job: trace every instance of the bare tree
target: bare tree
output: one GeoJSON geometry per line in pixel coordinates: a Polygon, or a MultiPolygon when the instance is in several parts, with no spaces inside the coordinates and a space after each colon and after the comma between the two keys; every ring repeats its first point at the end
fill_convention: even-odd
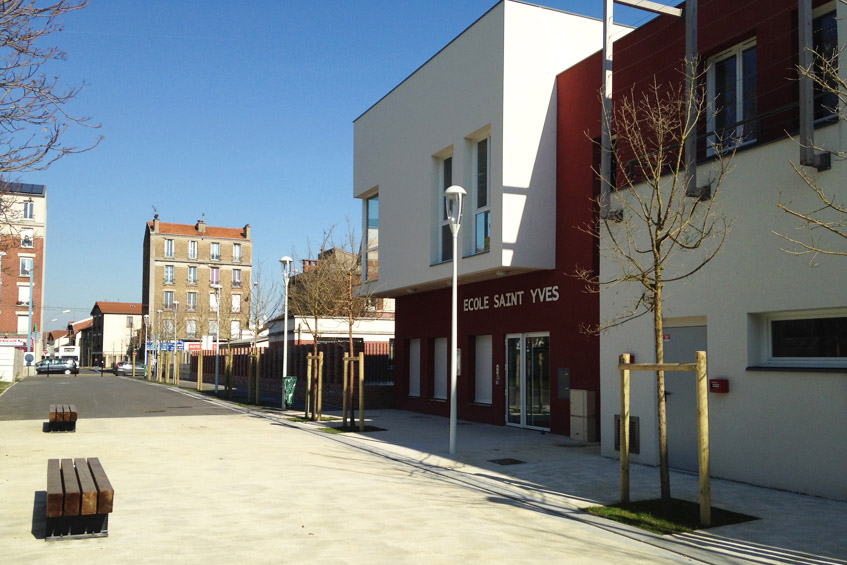
{"type": "MultiPolygon", "coordinates": [[[[815,169],[801,163],[790,162],[791,167],[811,191],[812,203],[797,206],[780,198],[776,206],[799,221],[798,230],[805,232],[805,237],[789,235],[775,231],[771,232],[790,244],[784,251],[796,255],[809,255],[811,264],[815,264],[818,255],[847,256],[847,194],[839,181],[829,187],[817,174],[815,169]]],[[[827,51],[813,51],[810,63],[806,66],[797,65],[799,77],[811,80],[822,108],[840,121],[847,119],[847,80],[840,74],[839,57],[843,56],[844,44],[827,51]]],[[[826,154],[833,161],[843,161],[847,156],[847,151],[825,147],[818,143],[800,146],[815,153],[826,154]]]]}
{"type": "MultiPolygon", "coordinates": [[[[338,278],[333,271],[333,261],[326,259],[326,250],[332,247],[332,228],[324,237],[318,259],[312,259],[311,243],[308,243],[307,251],[309,258],[301,259],[302,271],[290,279],[289,304],[293,314],[301,317],[308,330],[313,335],[313,354],[317,357],[320,334],[320,320],[337,315],[336,298],[341,292],[338,283],[338,278]]],[[[312,418],[321,411],[318,404],[316,379],[312,384],[310,395],[313,405],[306,410],[311,410],[312,418]]]]}
{"type": "MultiPolygon", "coordinates": [[[[599,253],[618,267],[599,274],[587,269],[577,273],[587,283],[590,291],[598,292],[605,287],[628,285],[630,300],[610,319],[591,329],[600,332],[652,313],[656,362],[664,363],[663,316],[663,298],[666,285],[682,281],[698,272],[716,256],[725,241],[731,223],[714,207],[720,187],[728,171],[736,142],[734,126],[724,145],[720,143],[721,131],[714,134],[710,150],[714,152],[713,166],[708,179],[708,186],[693,195],[687,194],[684,149],[687,139],[697,136],[697,125],[705,115],[707,106],[700,80],[694,80],[691,93],[679,84],[658,84],[655,79],[643,92],[632,91],[617,102],[617,109],[605,117],[617,139],[612,150],[615,167],[609,180],[612,190],[609,201],[612,214],[586,229],[599,240],[599,253]]],[[[667,448],[667,428],[664,371],[657,371],[657,401],[660,453],[660,476],[663,507],[669,510],[671,498],[667,448]]]]}
{"type": "MultiPolygon", "coordinates": [[[[260,395],[259,371],[258,370],[259,350],[257,346],[258,336],[270,319],[274,317],[280,306],[280,295],[275,284],[265,275],[260,263],[253,271],[254,279],[250,293],[247,297],[240,297],[244,308],[239,308],[240,313],[246,311],[248,325],[252,335],[252,347],[255,373],[255,377],[247,380],[253,385],[248,387],[248,399],[252,390],[253,394],[252,401],[258,404],[260,395]]],[[[231,306],[235,309],[235,299],[231,299],[231,306]]]]}
{"type": "Polygon", "coordinates": [[[85,148],[63,145],[63,136],[71,126],[100,127],[91,124],[89,118],[72,116],[66,107],[79,93],[82,87],[63,87],[50,68],[52,62],[63,60],[67,55],[64,51],[48,43],[51,35],[63,30],[61,17],[86,6],[88,1],[60,0],[47,4],[33,0],[8,0],[0,3],[0,87],[4,95],[0,98],[0,180],[7,182],[11,175],[45,169],[64,156],[89,150],[99,143],[99,137],[85,148]]]}

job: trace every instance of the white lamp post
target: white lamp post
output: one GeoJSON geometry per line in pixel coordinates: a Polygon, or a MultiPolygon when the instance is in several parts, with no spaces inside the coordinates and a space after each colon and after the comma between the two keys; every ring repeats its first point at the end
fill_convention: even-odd
{"type": "Polygon", "coordinates": [[[155,357],[157,378],[157,382],[159,382],[161,377],[160,352],[161,348],[161,343],[163,336],[162,328],[163,316],[163,312],[162,308],[157,310],[158,318],[158,331],[156,335],[156,352],[155,357]]]}
{"type": "Polygon", "coordinates": [[[148,333],[149,315],[143,315],[143,320],[145,332],[145,353],[144,358],[145,370],[146,372],[149,360],[148,337],[148,333]]]}
{"type": "Polygon", "coordinates": [[[457,185],[453,185],[445,190],[445,209],[453,239],[452,264],[453,262],[452,279],[451,334],[451,358],[450,369],[451,373],[450,392],[450,440],[449,451],[451,455],[456,453],[457,398],[457,295],[458,251],[458,235],[461,225],[463,202],[464,197],[467,193],[463,188],[457,185]]]}
{"type": "Polygon", "coordinates": [[[209,286],[215,290],[217,306],[217,316],[216,339],[215,364],[215,394],[218,395],[219,381],[219,341],[220,327],[219,329],[220,321],[220,299],[222,284],[214,283],[209,286]]]}
{"type": "Polygon", "coordinates": [[[288,376],[287,366],[288,354],[288,287],[290,279],[291,267],[293,260],[290,256],[283,256],[280,260],[284,286],[283,306],[284,314],[284,333],[283,356],[283,372],[282,395],[281,405],[283,410],[285,409],[285,377],[288,376]]]}
{"type": "Polygon", "coordinates": [[[173,334],[174,354],[173,377],[173,384],[176,385],[177,383],[177,375],[178,373],[177,368],[178,360],[177,333],[177,329],[178,309],[179,301],[173,301],[174,309],[174,315],[173,334]]]}

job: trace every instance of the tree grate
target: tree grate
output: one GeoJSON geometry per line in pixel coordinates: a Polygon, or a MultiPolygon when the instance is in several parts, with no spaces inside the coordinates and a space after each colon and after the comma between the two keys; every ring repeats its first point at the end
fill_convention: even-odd
{"type": "Polygon", "coordinates": [[[502,458],[500,459],[493,459],[488,461],[502,466],[523,464],[527,462],[512,458],[502,458]]]}

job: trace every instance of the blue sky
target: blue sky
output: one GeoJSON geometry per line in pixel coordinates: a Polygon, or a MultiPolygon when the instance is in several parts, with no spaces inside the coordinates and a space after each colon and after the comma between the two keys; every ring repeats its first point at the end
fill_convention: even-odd
{"type": "MultiPolygon", "coordinates": [[[[48,186],[47,270],[44,323],[46,331],[86,317],[97,300],[140,302],[143,230],[156,209],[164,222],[193,223],[204,214],[208,225],[238,227],[251,223],[255,261],[273,280],[280,279],[278,259],[283,255],[306,256],[307,240],[318,246],[324,230],[336,224],[343,230],[348,216],[358,230],[361,206],[352,196],[354,120],[494,5],[496,0],[281,0],[275,1],[171,0],[92,0],[91,5],[64,18],[65,30],[51,40],[67,52],[67,59],[52,68],[65,85],[86,85],[69,109],[103,126],[97,130],[75,128],[65,141],[82,147],[101,135],[105,138],[96,149],[61,160],[45,171],[24,174],[18,180],[48,186]]],[[[602,0],[549,0],[542,5],[595,17],[602,16],[602,0]]],[[[616,22],[638,26],[648,14],[616,7],[616,22]]]]}

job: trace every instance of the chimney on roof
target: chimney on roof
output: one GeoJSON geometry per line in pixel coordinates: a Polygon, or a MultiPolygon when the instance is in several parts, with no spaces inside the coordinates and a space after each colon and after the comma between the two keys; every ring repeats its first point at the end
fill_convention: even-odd
{"type": "Polygon", "coordinates": [[[244,226],[244,227],[243,231],[245,239],[250,239],[251,235],[250,236],[251,227],[249,223],[244,226]]]}
{"type": "Polygon", "coordinates": [[[159,220],[159,216],[156,212],[156,214],[154,214],[153,225],[153,229],[154,233],[158,233],[159,231],[160,224],[159,220]]]}
{"type": "Polygon", "coordinates": [[[203,213],[200,220],[199,219],[195,227],[195,229],[199,232],[197,233],[205,234],[206,232],[205,214],[203,213]]]}

